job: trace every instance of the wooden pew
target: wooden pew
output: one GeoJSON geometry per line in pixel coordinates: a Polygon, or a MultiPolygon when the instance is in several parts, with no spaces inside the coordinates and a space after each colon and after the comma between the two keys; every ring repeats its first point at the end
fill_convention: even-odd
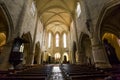
{"type": "Polygon", "coordinates": [[[28,69],[23,70],[15,72],[16,73],[11,74],[7,74],[7,76],[5,77],[1,77],[0,80],[48,80],[50,74],[52,70],[52,66],[44,65],[36,65],[38,66],[33,66],[28,69]]]}
{"type": "Polygon", "coordinates": [[[48,78],[44,77],[39,76],[41,77],[38,77],[34,76],[36,77],[32,76],[27,76],[23,77],[6,77],[0,78],[0,80],[48,80],[46,79],[48,78]]]}
{"type": "Polygon", "coordinates": [[[7,71],[0,71],[0,77],[4,77],[10,72],[7,71]]]}
{"type": "Polygon", "coordinates": [[[68,80],[68,78],[72,80],[89,80],[102,79],[107,76],[109,75],[103,74],[105,73],[101,71],[96,69],[96,68],[88,66],[83,65],[85,66],[81,65],[62,65],[61,68],[66,77],[68,80]]]}
{"type": "Polygon", "coordinates": [[[71,75],[70,78],[72,80],[104,80],[104,78],[108,75],[100,74],[102,75],[98,74],[96,75],[71,75]]]}

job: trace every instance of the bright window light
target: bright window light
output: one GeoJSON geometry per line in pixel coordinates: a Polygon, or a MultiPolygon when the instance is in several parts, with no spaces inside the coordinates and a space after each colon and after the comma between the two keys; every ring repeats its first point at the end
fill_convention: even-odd
{"type": "Polygon", "coordinates": [[[57,32],[56,37],[56,47],[59,47],[59,34],[57,32]]]}
{"type": "Polygon", "coordinates": [[[67,47],[66,40],[66,34],[64,32],[63,37],[63,43],[65,49],[67,47]]]}
{"type": "Polygon", "coordinates": [[[51,46],[51,35],[52,37],[51,33],[49,33],[48,38],[48,48],[52,47],[51,46]]]}

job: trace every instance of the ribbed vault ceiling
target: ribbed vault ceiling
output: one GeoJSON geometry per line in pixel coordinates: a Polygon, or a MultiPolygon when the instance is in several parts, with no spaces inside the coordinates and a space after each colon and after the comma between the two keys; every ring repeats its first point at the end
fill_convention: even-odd
{"type": "Polygon", "coordinates": [[[72,19],[72,14],[75,14],[76,4],[77,1],[75,0],[36,0],[37,7],[38,13],[39,16],[46,30],[47,29],[48,31],[52,31],[53,33],[60,32],[60,33],[64,31],[68,31],[69,30],[72,19]]]}

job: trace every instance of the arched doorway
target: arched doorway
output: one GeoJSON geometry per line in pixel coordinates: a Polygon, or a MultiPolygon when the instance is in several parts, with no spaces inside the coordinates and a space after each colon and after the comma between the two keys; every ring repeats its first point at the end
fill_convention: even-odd
{"type": "Polygon", "coordinates": [[[83,59],[82,60],[83,62],[81,63],[90,65],[94,64],[93,60],[92,49],[91,41],[88,35],[86,34],[82,34],[81,41],[81,51],[82,53],[81,54],[83,59]]]}
{"type": "Polygon", "coordinates": [[[66,51],[63,55],[63,63],[69,63],[69,56],[67,52],[66,51]]]}

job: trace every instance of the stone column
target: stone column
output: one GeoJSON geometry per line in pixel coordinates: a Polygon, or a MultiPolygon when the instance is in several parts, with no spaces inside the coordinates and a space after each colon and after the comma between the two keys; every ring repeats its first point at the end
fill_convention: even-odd
{"type": "Polygon", "coordinates": [[[70,53],[70,63],[73,64],[74,62],[73,54],[71,50],[69,53],[70,53]]]}
{"type": "Polygon", "coordinates": [[[34,64],[34,61],[35,51],[36,39],[37,29],[38,25],[37,27],[38,21],[37,22],[38,19],[36,14],[35,19],[36,17],[36,21],[34,33],[33,40],[30,52],[31,56],[31,64],[34,64]]]}
{"type": "Polygon", "coordinates": [[[92,45],[92,52],[94,61],[95,67],[104,68],[110,68],[111,66],[108,60],[107,56],[105,52],[105,50],[103,46],[103,45],[98,42],[99,40],[95,38],[93,38],[91,39],[92,45]]]}
{"type": "Polygon", "coordinates": [[[79,46],[78,41],[78,35],[77,31],[78,33],[77,29],[77,25],[76,20],[77,22],[76,16],[73,14],[72,14],[74,26],[75,35],[76,39],[76,48],[77,48],[75,53],[73,54],[72,52],[73,59],[73,63],[76,63],[76,53],[78,55],[79,54],[78,51],[79,53],[78,48],[78,44],[79,46]]]}
{"type": "Polygon", "coordinates": [[[3,49],[0,56],[0,70],[8,70],[10,66],[9,60],[9,56],[11,51],[12,45],[12,43],[8,43],[4,45],[3,48],[3,49]]]}

